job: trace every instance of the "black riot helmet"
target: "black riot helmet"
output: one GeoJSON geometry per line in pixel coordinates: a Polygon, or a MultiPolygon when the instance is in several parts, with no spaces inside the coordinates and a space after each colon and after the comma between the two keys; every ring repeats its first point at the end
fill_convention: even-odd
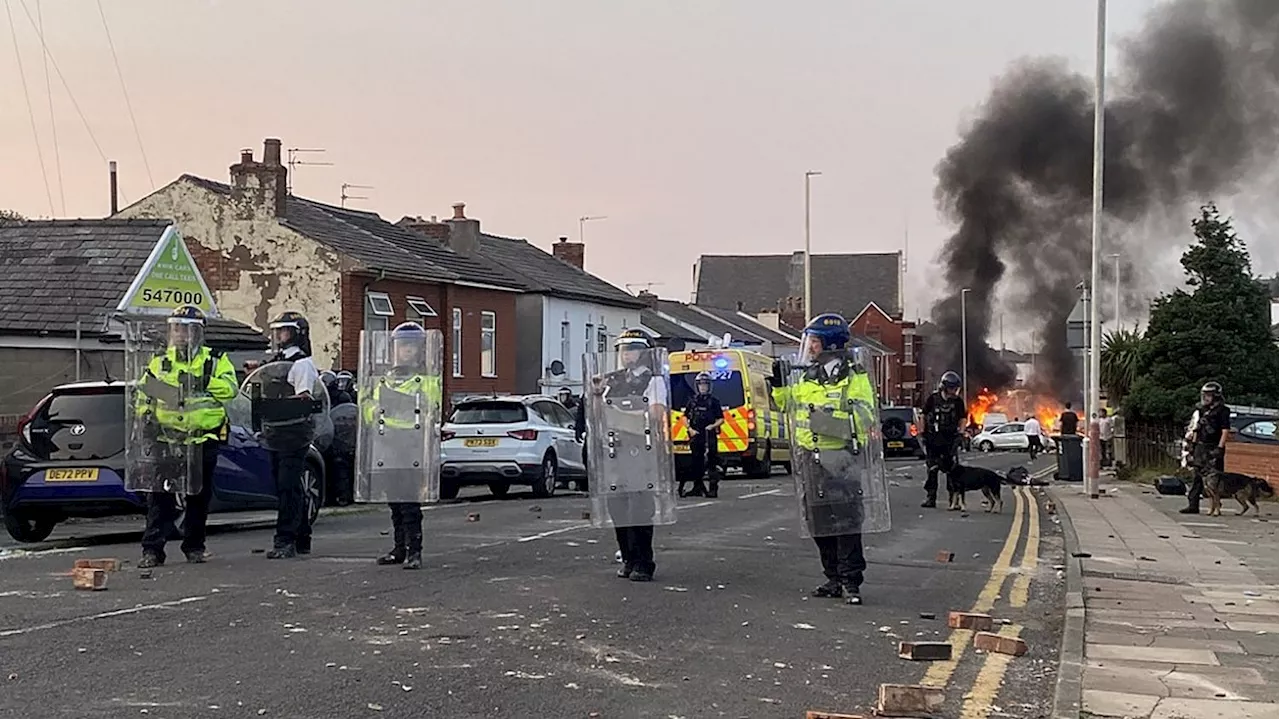
{"type": "Polygon", "coordinates": [[[942,376],[939,383],[939,389],[949,396],[955,396],[962,386],[962,381],[959,375],[953,371],[946,371],[942,376]]]}
{"type": "Polygon", "coordinates": [[[1223,390],[1221,384],[1215,381],[1208,381],[1201,388],[1201,397],[1202,403],[1207,405],[1223,400],[1223,390]]]}
{"type": "Polygon", "coordinates": [[[712,379],[710,374],[704,371],[698,373],[695,377],[694,383],[697,394],[703,395],[710,394],[712,390],[712,379]]]}
{"type": "Polygon", "coordinates": [[[305,357],[312,355],[309,333],[309,323],[302,313],[291,311],[286,311],[277,316],[270,324],[271,336],[273,349],[279,353],[291,347],[301,350],[305,357]]]}

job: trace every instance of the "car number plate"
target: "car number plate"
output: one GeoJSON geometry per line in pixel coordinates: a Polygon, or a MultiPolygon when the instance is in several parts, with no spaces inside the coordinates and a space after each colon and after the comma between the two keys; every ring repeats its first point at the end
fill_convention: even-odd
{"type": "Polygon", "coordinates": [[[473,438],[464,440],[464,447],[472,448],[491,447],[496,447],[498,443],[497,438],[473,438]]]}
{"type": "Polygon", "coordinates": [[[97,481],[99,474],[99,469],[95,468],[61,468],[57,469],[49,469],[45,471],[45,482],[90,482],[97,481]]]}
{"type": "Polygon", "coordinates": [[[899,449],[904,447],[904,443],[900,441],[891,441],[887,443],[888,447],[892,449],[899,449]]]}

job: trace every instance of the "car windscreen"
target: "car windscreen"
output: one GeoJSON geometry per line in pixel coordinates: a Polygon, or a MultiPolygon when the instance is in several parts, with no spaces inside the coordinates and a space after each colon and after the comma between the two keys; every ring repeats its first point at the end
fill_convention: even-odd
{"type": "Polygon", "coordinates": [[[454,424],[515,424],[527,421],[527,411],[525,406],[520,402],[484,401],[461,404],[455,408],[449,421],[454,424]]]}
{"type": "Polygon", "coordinates": [[[43,441],[35,441],[34,450],[52,460],[75,459],[105,459],[123,451],[125,438],[125,401],[123,391],[87,391],[55,392],[33,421],[33,425],[48,430],[32,437],[44,437],[43,441]]]}
{"type": "MultiPolygon", "coordinates": [[[[719,400],[724,409],[740,407],[745,404],[744,390],[741,372],[736,370],[725,370],[723,371],[709,372],[712,378],[712,395],[719,400]]],[[[675,410],[682,410],[697,391],[694,385],[697,372],[671,374],[670,378],[671,392],[671,407],[675,410]]]]}

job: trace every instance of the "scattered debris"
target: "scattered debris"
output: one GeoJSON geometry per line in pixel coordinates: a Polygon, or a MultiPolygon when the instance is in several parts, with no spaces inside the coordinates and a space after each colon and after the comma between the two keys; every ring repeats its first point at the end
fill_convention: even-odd
{"type": "Polygon", "coordinates": [[[468,513],[466,517],[466,521],[471,522],[480,522],[480,513],[468,513]]]}
{"type": "Polygon", "coordinates": [[[865,715],[855,715],[822,711],[808,710],[804,719],[865,719],[865,715]]]}
{"type": "Polygon", "coordinates": [[[952,644],[945,642],[899,642],[899,658],[915,661],[949,661],[952,657],[952,644]]]}
{"type": "Polygon", "coordinates": [[[368,703],[367,708],[373,711],[383,711],[383,706],[379,704],[375,703],[368,703]]]}
{"type": "Polygon", "coordinates": [[[1078,558],[1090,558],[1092,557],[1091,553],[1080,551],[1082,552],[1073,552],[1071,557],[1078,558]]]}
{"type": "Polygon", "coordinates": [[[936,557],[936,561],[940,563],[949,563],[953,562],[955,556],[953,552],[942,550],[937,553],[936,557]]]}
{"type": "Polygon", "coordinates": [[[119,571],[121,563],[117,558],[107,558],[91,559],[81,558],[74,561],[74,568],[79,569],[98,569],[109,572],[114,572],[119,571]]]}
{"type": "Polygon", "coordinates": [[[936,618],[936,614],[932,612],[920,612],[918,616],[922,619],[932,620],[936,618]]]}
{"type": "Polygon", "coordinates": [[[986,614],[952,611],[948,617],[948,627],[954,629],[967,629],[982,632],[989,631],[993,626],[993,620],[991,616],[986,614]]]}
{"type": "Polygon", "coordinates": [[[1144,555],[1140,555],[1137,559],[1141,561],[1156,562],[1157,560],[1153,558],[1144,555]]]}
{"type": "Polygon", "coordinates": [[[527,510],[530,512],[540,513],[543,511],[541,505],[534,505],[527,510]]]}
{"type": "Polygon", "coordinates": [[[1027,644],[1021,639],[983,631],[976,634],[974,638],[974,647],[979,650],[1016,656],[1024,656],[1028,650],[1027,644]]]}
{"type": "Polygon", "coordinates": [[[586,520],[590,520],[591,518],[591,512],[589,511],[583,511],[581,514],[581,519],[586,520]]]}
{"type": "Polygon", "coordinates": [[[880,684],[876,712],[881,716],[904,717],[919,717],[927,719],[935,715],[945,704],[945,689],[938,687],[916,685],[880,684]]]}
{"type": "Polygon", "coordinates": [[[1051,500],[1046,501],[1044,506],[1046,513],[1051,515],[1056,513],[1056,504],[1051,500]]]}
{"type": "Polygon", "coordinates": [[[803,630],[814,630],[817,628],[810,624],[804,622],[792,624],[793,628],[803,630]]]}
{"type": "Polygon", "coordinates": [[[107,589],[107,572],[101,569],[89,568],[74,568],[72,572],[73,587],[79,590],[98,591],[107,589]]]}

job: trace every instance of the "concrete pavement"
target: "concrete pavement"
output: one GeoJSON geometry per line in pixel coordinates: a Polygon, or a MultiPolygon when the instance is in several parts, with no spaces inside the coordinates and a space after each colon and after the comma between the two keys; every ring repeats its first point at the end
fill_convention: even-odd
{"type": "MultiPolygon", "coordinates": [[[[719,500],[683,499],[679,524],[657,530],[658,580],[641,585],[614,579],[612,534],[591,529],[581,517],[589,502],[579,495],[537,501],[529,497],[437,505],[427,511],[427,562],[421,573],[374,567],[371,559],[389,546],[385,511],[329,517],[317,526],[312,558],[270,563],[258,553],[269,546],[270,531],[248,530],[211,537],[212,562],[201,566],[170,564],[144,579],[132,566],[112,575],[106,592],[72,592],[67,572],[76,557],[137,558],[136,543],[68,546],[0,560],[0,715],[87,717],[373,717],[801,717],[806,709],[870,713],[879,683],[927,683],[946,688],[946,716],[1047,716],[1057,658],[1062,583],[1051,567],[1061,561],[1061,539],[1030,490],[1005,488],[1005,514],[969,514],[920,510],[922,467],[913,462],[891,464],[894,531],[868,537],[867,605],[856,607],[806,597],[822,577],[812,542],[800,538],[790,477],[726,482],[719,500]],[[975,652],[970,631],[946,629],[949,610],[986,610],[1005,622],[1000,633],[1024,637],[1032,651],[1022,658],[975,652]],[[896,657],[898,640],[952,641],[953,662],[907,662],[896,657]],[[935,561],[940,549],[955,553],[952,564],[935,561]]],[[[966,460],[1003,470],[1025,456],[991,455],[966,460]]]]}
{"type": "Polygon", "coordinates": [[[1098,500],[1089,500],[1077,486],[1054,486],[1052,493],[1069,518],[1068,545],[1080,577],[1078,601],[1069,596],[1067,603],[1083,610],[1083,634],[1074,650],[1079,667],[1072,667],[1073,647],[1064,649],[1064,677],[1076,668],[1082,680],[1075,694],[1059,704],[1057,717],[1120,717],[1162,719],[1272,719],[1278,715],[1277,644],[1280,622],[1276,584],[1277,550],[1276,506],[1265,502],[1264,519],[1177,515],[1186,499],[1163,497],[1139,485],[1111,482],[1098,500]]]}

